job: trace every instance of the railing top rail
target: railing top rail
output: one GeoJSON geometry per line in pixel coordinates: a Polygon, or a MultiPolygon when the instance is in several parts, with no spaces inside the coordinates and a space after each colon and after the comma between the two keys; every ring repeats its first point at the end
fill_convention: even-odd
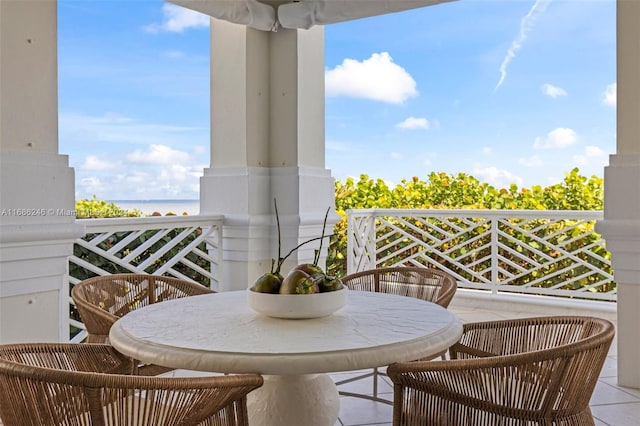
{"type": "Polygon", "coordinates": [[[417,215],[430,216],[473,217],[496,217],[503,218],[507,217],[520,218],[557,218],[599,220],[604,218],[603,211],[583,210],[503,210],[477,209],[384,209],[375,208],[371,209],[351,209],[347,210],[347,214],[351,216],[396,216],[400,215],[407,216],[413,216],[417,215]]]}
{"type": "Polygon", "coordinates": [[[221,224],[224,219],[224,215],[186,215],[184,216],[158,216],[144,217],[120,218],[77,219],[76,223],[83,225],[88,233],[110,230],[114,228],[124,231],[140,229],[171,228],[185,226],[206,226],[214,224],[221,224]]]}

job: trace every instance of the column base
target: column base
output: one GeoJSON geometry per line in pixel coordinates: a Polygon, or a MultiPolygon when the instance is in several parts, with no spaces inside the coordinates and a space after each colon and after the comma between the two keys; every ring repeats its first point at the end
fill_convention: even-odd
{"type": "Polygon", "coordinates": [[[640,369],[638,365],[640,358],[640,308],[640,191],[638,187],[640,180],[640,154],[618,154],[610,156],[610,165],[605,168],[605,202],[604,219],[596,224],[596,231],[603,235],[607,249],[611,254],[611,260],[614,272],[614,279],[617,285],[617,317],[618,383],[622,386],[640,388],[640,369]]]}
{"type": "Polygon", "coordinates": [[[248,404],[250,424],[260,426],[334,426],[338,418],[339,408],[339,394],[333,381],[327,374],[317,374],[315,375],[264,376],[264,385],[248,395],[248,404]]]}
{"type": "MultiPolygon", "coordinates": [[[[328,208],[330,212],[325,231],[326,235],[331,234],[339,218],[334,212],[334,181],[328,169],[310,167],[287,167],[277,168],[243,167],[233,168],[208,168],[201,179],[200,214],[224,214],[223,230],[224,247],[220,286],[221,291],[247,289],[260,275],[271,270],[271,259],[278,259],[278,239],[273,200],[277,201],[281,232],[281,255],[285,256],[291,250],[302,242],[321,236],[324,218],[328,208]]],[[[303,246],[293,253],[282,268],[283,275],[296,264],[311,263],[320,244],[318,240],[303,246]]],[[[320,265],[324,265],[328,243],[328,237],[323,242],[320,265]]]]}
{"type": "Polygon", "coordinates": [[[74,170],[68,167],[68,161],[66,156],[46,152],[30,151],[8,151],[0,151],[0,190],[3,195],[0,216],[0,343],[39,341],[69,341],[69,329],[68,256],[72,254],[75,239],[84,235],[84,227],[76,223],[74,210],[74,170]]]}
{"type": "Polygon", "coordinates": [[[617,333],[618,377],[617,382],[619,386],[635,388],[640,389],[640,368],[637,363],[640,362],[640,329],[637,324],[640,324],[640,285],[632,284],[617,283],[618,309],[617,333]]]}

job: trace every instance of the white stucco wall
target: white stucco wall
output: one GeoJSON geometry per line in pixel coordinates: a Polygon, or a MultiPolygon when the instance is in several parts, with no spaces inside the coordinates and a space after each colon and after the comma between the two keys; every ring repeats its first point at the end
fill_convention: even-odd
{"type": "Polygon", "coordinates": [[[0,1],[0,343],[32,341],[68,340],[68,293],[66,285],[67,257],[72,251],[74,239],[84,232],[68,212],[74,210],[74,172],[68,165],[68,158],[58,154],[57,73],[57,2],[53,0],[40,1],[0,1]]]}

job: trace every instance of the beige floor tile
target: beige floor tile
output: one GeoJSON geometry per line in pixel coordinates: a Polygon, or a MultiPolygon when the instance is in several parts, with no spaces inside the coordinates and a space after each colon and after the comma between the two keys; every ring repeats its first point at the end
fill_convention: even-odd
{"type": "MultiPolygon", "coordinates": [[[[628,394],[636,398],[640,403],[640,389],[629,388],[627,387],[618,386],[617,381],[617,377],[614,373],[611,377],[604,377],[602,374],[600,381],[618,389],[619,390],[628,394]]],[[[640,412],[639,414],[639,420],[640,418],[640,412]]],[[[639,423],[640,425],[640,420],[639,423]]]]}
{"type": "Polygon", "coordinates": [[[590,401],[591,406],[626,403],[635,402],[640,402],[637,397],[616,387],[599,380],[596,386],[590,401]]]}
{"type": "Polygon", "coordinates": [[[633,403],[611,404],[606,405],[594,406],[592,408],[592,412],[595,418],[606,425],[617,426],[638,426],[640,423],[640,402],[633,403]]]}
{"type": "Polygon", "coordinates": [[[339,417],[344,426],[381,425],[391,424],[392,418],[392,406],[359,398],[345,397],[341,397],[341,404],[339,417]]]}
{"type": "Polygon", "coordinates": [[[607,357],[601,371],[600,378],[615,377],[616,377],[617,371],[617,362],[616,358],[612,357],[607,357]]]}

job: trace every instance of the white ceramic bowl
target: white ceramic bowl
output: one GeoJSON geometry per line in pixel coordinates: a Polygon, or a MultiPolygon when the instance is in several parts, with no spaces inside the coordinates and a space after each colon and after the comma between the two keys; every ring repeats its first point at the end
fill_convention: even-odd
{"type": "Polygon", "coordinates": [[[309,294],[304,295],[296,294],[275,294],[255,292],[249,289],[247,291],[247,298],[249,307],[258,312],[264,315],[277,318],[296,319],[305,319],[318,318],[330,315],[341,308],[346,304],[348,291],[345,286],[343,289],[330,292],[309,294]]]}

